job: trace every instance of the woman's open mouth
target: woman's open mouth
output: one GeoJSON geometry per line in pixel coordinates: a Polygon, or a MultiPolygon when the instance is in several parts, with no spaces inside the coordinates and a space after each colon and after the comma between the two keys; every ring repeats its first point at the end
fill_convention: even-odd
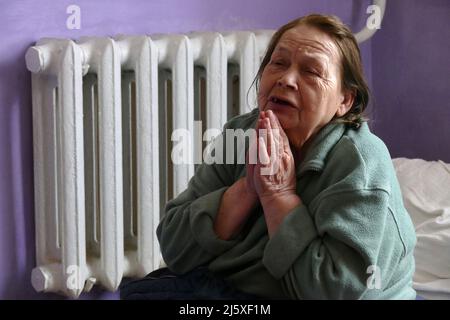
{"type": "Polygon", "coordinates": [[[268,109],[282,109],[282,108],[286,109],[286,107],[295,108],[296,110],[296,106],[294,105],[289,101],[285,99],[278,97],[270,97],[268,101],[267,108],[268,109]]]}

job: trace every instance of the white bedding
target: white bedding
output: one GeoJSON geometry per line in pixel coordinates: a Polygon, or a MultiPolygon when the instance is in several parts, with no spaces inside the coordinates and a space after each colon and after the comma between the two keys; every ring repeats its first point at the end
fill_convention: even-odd
{"type": "Polygon", "coordinates": [[[450,299],[450,165],[440,161],[428,161],[417,159],[396,158],[392,160],[401,186],[404,203],[406,208],[410,214],[416,229],[417,243],[415,250],[416,270],[414,277],[414,287],[420,295],[428,299],[450,299]]]}

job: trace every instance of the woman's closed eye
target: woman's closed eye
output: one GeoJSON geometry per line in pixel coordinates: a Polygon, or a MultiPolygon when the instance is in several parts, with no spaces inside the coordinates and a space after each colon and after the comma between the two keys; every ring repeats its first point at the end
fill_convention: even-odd
{"type": "Polygon", "coordinates": [[[304,69],[303,71],[308,74],[319,77],[321,77],[321,73],[318,71],[314,69],[304,69]]]}
{"type": "Polygon", "coordinates": [[[287,65],[287,62],[285,60],[281,59],[275,59],[270,62],[272,65],[279,66],[283,66],[287,65]]]}

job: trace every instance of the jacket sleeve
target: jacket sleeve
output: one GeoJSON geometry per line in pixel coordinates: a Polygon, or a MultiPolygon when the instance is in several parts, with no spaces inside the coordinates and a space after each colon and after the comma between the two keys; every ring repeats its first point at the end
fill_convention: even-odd
{"type": "Polygon", "coordinates": [[[219,255],[234,245],[237,239],[226,241],[218,238],[213,229],[213,224],[220,205],[221,199],[226,190],[234,183],[234,167],[229,165],[213,164],[202,163],[198,168],[195,174],[188,183],[187,189],[175,198],[168,202],[165,208],[165,213],[160,222],[157,229],[157,235],[164,261],[171,270],[177,273],[185,273],[198,266],[206,264],[219,255]]]}
{"type": "Polygon", "coordinates": [[[382,286],[389,282],[392,271],[402,253],[398,235],[391,231],[385,232],[388,224],[392,223],[389,206],[389,194],[383,190],[354,190],[331,194],[311,203],[308,208],[303,204],[297,207],[284,219],[277,232],[269,241],[264,252],[263,263],[272,275],[281,281],[286,293],[294,299],[359,299],[365,296],[368,290],[375,290],[367,285],[371,270],[380,270],[382,286]]]}

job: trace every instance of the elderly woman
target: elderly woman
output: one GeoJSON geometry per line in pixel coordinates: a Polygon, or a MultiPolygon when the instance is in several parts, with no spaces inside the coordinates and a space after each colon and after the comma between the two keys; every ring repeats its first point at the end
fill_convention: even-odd
{"type": "Polygon", "coordinates": [[[200,270],[220,279],[243,296],[282,299],[413,299],[417,296],[413,288],[415,232],[409,216],[403,205],[401,194],[388,150],[382,141],[372,133],[361,115],[368,104],[368,88],[363,76],[359,47],[350,30],[334,16],[311,15],[290,22],[279,29],[273,36],[257,76],[258,108],[249,113],[235,117],[225,125],[225,129],[266,129],[266,139],[258,139],[259,159],[257,164],[201,164],[186,190],[167,204],[165,214],[157,230],[163,257],[169,269],[175,274],[191,275],[200,270]],[[262,174],[262,168],[273,168],[272,172],[262,174]]]}

